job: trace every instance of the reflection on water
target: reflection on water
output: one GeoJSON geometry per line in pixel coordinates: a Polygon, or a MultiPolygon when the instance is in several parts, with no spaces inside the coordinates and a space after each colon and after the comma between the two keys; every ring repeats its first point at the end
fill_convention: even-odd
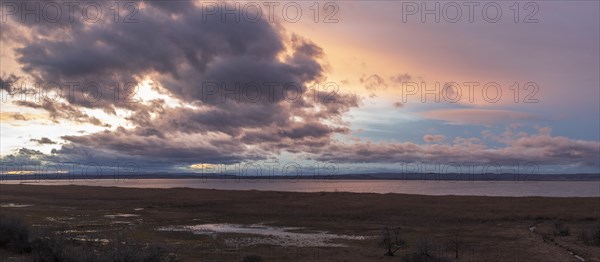
{"type": "Polygon", "coordinates": [[[7,203],[5,204],[0,204],[0,207],[5,208],[20,208],[32,206],[28,204],[21,204],[11,203],[7,203]]]}
{"type": "MultiPolygon", "coordinates": [[[[600,197],[600,181],[451,181],[429,180],[313,180],[309,179],[295,180],[274,179],[268,180],[230,179],[226,180],[216,179],[195,179],[147,179],[115,180],[109,179],[87,180],[51,180],[29,181],[22,183],[45,185],[69,185],[110,186],[144,188],[176,188],[181,187],[211,189],[234,190],[288,191],[297,192],[328,192],[387,193],[420,194],[425,195],[465,195],[488,196],[536,196],[559,197],[600,197]]],[[[3,184],[18,184],[22,181],[14,180],[2,181],[3,184]]]]}
{"type": "Polygon", "coordinates": [[[110,214],[108,215],[104,215],[104,217],[115,219],[113,218],[121,218],[136,217],[140,215],[132,214],[110,214]]]}
{"type": "Polygon", "coordinates": [[[250,246],[259,244],[268,245],[290,246],[303,247],[343,247],[347,245],[335,242],[341,240],[364,240],[365,236],[356,236],[340,235],[323,232],[302,232],[304,228],[284,227],[280,227],[261,225],[216,224],[201,224],[203,225],[181,226],[171,226],[158,228],[159,231],[186,232],[190,232],[196,234],[210,235],[221,234],[235,234],[248,235],[241,237],[231,236],[226,239],[226,244],[232,246],[250,246]]]}

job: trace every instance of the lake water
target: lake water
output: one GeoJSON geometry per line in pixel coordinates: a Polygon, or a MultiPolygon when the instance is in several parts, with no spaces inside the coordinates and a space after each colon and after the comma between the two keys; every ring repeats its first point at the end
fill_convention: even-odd
{"type": "Polygon", "coordinates": [[[322,180],[300,179],[292,180],[276,179],[272,180],[228,179],[224,180],[220,179],[129,179],[123,180],[99,179],[97,180],[53,180],[31,181],[24,182],[20,181],[4,181],[0,184],[14,184],[63,185],[108,186],[142,188],[178,188],[182,187],[208,189],[237,190],[284,191],[299,192],[336,192],[375,193],[393,193],[431,195],[461,195],[484,196],[509,196],[513,197],[528,196],[567,197],[600,197],[600,181],[456,181],[424,180],[322,180]]]}

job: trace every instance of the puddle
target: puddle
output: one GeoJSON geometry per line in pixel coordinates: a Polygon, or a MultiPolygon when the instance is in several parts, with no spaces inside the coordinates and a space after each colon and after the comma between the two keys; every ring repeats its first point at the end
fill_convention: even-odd
{"type": "Polygon", "coordinates": [[[33,205],[27,204],[22,204],[10,203],[6,203],[4,204],[0,204],[0,207],[5,208],[20,208],[32,206],[33,205]]]}
{"type": "Polygon", "coordinates": [[[233,236],[225,240],[225,243],[230,246],[249,246],[261,244],[266,245],[291,246],[302,247],[345,247],[347,245],[335,242],[341,240],[363,240],[367,238],[363,236],[353,236],[333,234],[322,231],[303,232],[304,228],[290,227],[278,227],[262,225],[215,224],[202,224],[204,225],[184,226],[171,226],[158,228],[159,231],[190,232],[196,234],[210,235],[227,234],[235,234],[250,235],[246,237],[233,236]]]}
{"type": "Polygon", "coordinates": [[[121,218],[136,217],[140,215],[132,214],[111,214],[109,215],[104,215],[104,217],[115,219],[113,218],[121,218]]]}
{"type": "Polygon", "coordinates": [[[73,234],[80,233],[95,233],[99,231],[96,230],[65,230],[61,232],[66,233],[73,234]]]}
{"type": "Polygon", "coordinates": [[[70,221],[74,219],[73,217],[46,217],[45,220],[53,222],[66,223],[64,222],[70,221]]]}
{"type": "Polygon", "coordinates": [[[132,225],[134,224],[128,221],[112,221],[111,224],[116,225],[132,225]]]}
{"type": "Polygon", "coordinates": [[[84,242],[90,242],[101,243],[105,244],[111,242],[107,239],[98,238],[94,238],[82,236],[78,237],[75,237],[71,238],[72,240],[84,242]]]}

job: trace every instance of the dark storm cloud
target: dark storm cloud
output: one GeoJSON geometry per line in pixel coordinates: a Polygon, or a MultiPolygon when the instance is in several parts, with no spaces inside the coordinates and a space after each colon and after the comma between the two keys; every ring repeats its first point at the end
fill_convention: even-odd
{"type": "Polygon", "coordinates": [[[65,103],[43,100],[38,103],[29,101],[16,101],[13,103],[20,106],[27,107],[37,109],[42,109],[48,112],[51,119],[55,122],[57,122],[61,119],[67,119],[75,122],[82,123],[87,123],[99,126],[107,127],[111,127],[111,125],[107,123],[104,123],[97,118],[84,113],[78,107],[65,103]]]}
{"type": "Polygon", "coordinates": [[[7,155],[0,157],[0,172],[3,172],[20,170],[22,166],[33,166],[41,164],[45,155],[41,152],[33,149],[24,148],[20,148],[12,154],[7,155]]]}
{"type": "MultiPolygon", "coordinates": [[[[200,98],[198,90],[204,82],[291,82],[302,83],[307,79],[313,79],[320,71],[313,71],[308,73],[298,72],[305,65],[279,62],[276,55],[283,50],[284,44],[279,31],[266,21],[233,23],[222,23],[218,15],[207,16],[204,22],[201,9],[188,6],[179,10],[179,16],[175,18],[165,9],[163,4],[150,3],[161,8],[147,7],[139,10],[136,16],[138,23],[115,23],[108,18],[104,21],[69,28],[65,32],[68,36],[53,37],[50,33],[39,32],[47,38],[37,38],[26,43],[15,51],[24,71],[35,77],[37,81],[61,83],[77,82],[80,86],[75,88],[75,99],[71,103],[86,107],[118,107],[135,108],[135,104],[115,103],[111,91],[113,82],[124,84],[138,81],[143,76],[150,73],[157,73],[162,75],[158,81],[174,95],[190,102],[200,98]],[[84,89],[90,83],[98,83],[103,95],[99,100],[80,99],[86,95],[84,89]]],[[[34,23],[29,26],[36,29],[47,27],[47,23],[34,23]]],[[[188,5],[188,2],[174,2],[173,6],[188,5]]]]}
{"type": "Polygon", "coordinates": [[[118,158],[122,161],[132,161],[137,163],[158,162],[168,165],[202,163],[231,163],[246,160],[255,160],[265,158],[256,151],[247,149],[243,144],[231,139],[198,135],[180,136],[168,136],[139,134],[140,130],[148,132],[149,129],[130,130],[119,128],[115,131],[106,131],[84,136],[65,136],[61,138],[72,143],[55,152],[61,155],[78,155],[77,150],[84,150],[93,157],[80,160],[110,161],[110,159],[118,158]]]}
{"type": "Polygon", "coordinates": [[[21,148],[18,150],[18,154],[21,155],[42,155],[44,154],[40,151],[32,149],[25,148],[21,148]]]}
{"type": "Polygon", "coordinates": [[[81,159],[85,156],[108,160],[116,156],[145,163],[151,159],[168,166],[197,163],[225,163],[268,158],[282,150],[297,151],[308,146],[327,145],[335,133],[349,133],[341,115],[359,104],[357,98],[334,90],[309,92],[307,84],[323,79],[325,71],[324,51],[309,40],[297,35],[287,36],[279,27],[264,20],[222,23],[220,14],[204,16],[201,9],[186,1],[169,2],[149,1],[136,14],[137,23],[114,23],[109,20],[58,27],[41,23],[20,23],[29,27],[32,33],[45,36],[19,40],[19,45],[14,50],[22,69],[38,82],[76,83],[74,98],[65,101],[32,103],[20,101],[17,105],[47,110],[53,119],[65,119],[102,125],[108,124],[84,113],[81,108],[99,108],[112,115],[121,107],[132,111],[126,118],[135,127],[76,136],[61,137],[68,142],[47,158],[54,160],[81,159]],[[168,95],[181,101],[187,106],[175,107],[166,106],[165,100],[156,99],[142,103],[119,103],[114,99],[111,82],[124,83],[139,81],[147,76],[168,95]],[[102,90],[100,99],[80,99],[89,95],[84,88],[91,83],[100,83],[94,87],[102,90]],[[216,87],[221,91],[234,89],[233,96],[207,95],[207,89],[216,87]],[[58,33],[45,32],[49,26],[62,30],[58,33]],[[259,99],[252,98],[255,93],[260,94],[259,99]]]}
{"type": "MultiPolygon", "coordinates": [[[[86,107],[126,107],[135,109],[135,104],[115,103],[111,91],[113,81],[122,84],[135,82],[145,75],[155,73],[160,74],[155,80],[175,96],[188,102],[220,103],[220,99],[202,99],[203,83],[217,83],[231,89],[237,83],[258,83],[263,94],[275,93],[274,102],[282,100],[286,83],[294,83],[300,86],[299,91],[306,92],[305,82],[319,79],[324,71],[317,59],[323,55],[322,49],[307,40],[295,35],[289,41],[293,49],[293,53],[280,62],[279,55],[288,41],[276,27],[263,20],[256,22],[222,22],[220,15],[203,16],[201,9],[190,6],[188,2],[176,2],[171,5],[165,5],[159,2],[149,2],[150,6],[139,10],[137,17],[140,23],[118,24],[107,21],[89,24],[84,27],[69,28],[68,38],[50,37],[27,42],[15,50],[24,71],[36,77],[37,81],[63,83],[77,82],[81,85],[74,89],[80,93],[71,103],[86,107]],[[102,95],[98,101],[81,98],[88,83],[99,83],[102,95]],[[263,83],[276,83],[274,91],[267,88],[263,83]],[[179,15],[175,18],[169,13],[176,10],[179,15]],[[186,8],[168,7],[182,5],[186,8]]],[[[46,23],[35,23],[31,27],[41,27],[46,23]]]]}

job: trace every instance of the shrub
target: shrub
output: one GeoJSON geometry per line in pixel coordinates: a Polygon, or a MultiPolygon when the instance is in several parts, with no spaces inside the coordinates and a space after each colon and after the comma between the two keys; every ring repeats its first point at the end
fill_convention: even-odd
{"type": "Polygon", "coordinates": [[[38,262],[100,262],[104,261],[123,262],[170,262],[179,261],[179,258],[162,247],[157,245],[128,244],[120,238],[115,239],[107,246],[99,246],[91,244],[81,244],[73,241],[61,234],[46,234],[33,240],[32,245],[32,253],[33,261],[38,262]]]}
{"type": "Polygon", "coordinates": [[[571,230],[561,222],[560,221],[556,221],[555,223],[554,221],[554,235],[557,236],[567,236],[571,234],[571,230]]]}
{"type": "Polygon", "coordinates": [[[580,237],[585,244],[590,245],[600,245],[600,224],[599,223],[598,225],[582,230],[581,235],[580,237]]]}
{"type": "Polygon", "coordinates": [[[139,244],[128,244],[123,241],[113,241],[109,248],[110,249],[103,253],[102,258],[96,261],[132,262],[170,262],[179,261],[179,258],[174,254],[169,252],[164,248],[162,246],[150,244],[143,245],[139,244]]]}
{"type": "Polygon", "coordinates": [[[454,253],[454,258],[457,259],[459,258],[460,252],[462,248],[465,243],[464,242],[459,236],[460,235],[455,235],[454,238],[451,239],[447,241],[446,245],[448,250],[454,253]]]}
{"type": "Polygon", "coordinates": [[[378,245],[386,249],[386,253],[383,255],[389,256],[393,256],[401,248],[405,245],[404,240],[400,237],[400,233],[401,229],[399,227],[392,229],[386,227],[382,230],[381,237],[381,241],[378,245]]]}
{"type": "Polygon", "coordinates": [[[560,221],[556,221],[555,223],[554,221],[554,228],[553,235],[556,236],[566,236],[570,235],[570,229],[561,222],[560,221]]]}
{"type": "Polygon", "coordinates": [[[31,250],[29,243],[29,229],[21,218],[6,217],[0,219],[0,248],[5,248],[18,253],[25,253],[31,250]]]}
{"type": "MultiPolygon", "coordinates": [[[[127,244],[120,235],[107,246],[103,247],[86,244],[81,244],[69,238],[64,234],[49,232],[42,232],[30,241],[29,230],[21,218],[2,218],[0,221],[0,248],[5,248],[18,253],[27,253],[31,252],[31,260],[35,262],[93,262],[97,261],[132,262],[171,262],[181,260],[173,253],[169,252],[159,245],[141,244],[127,244]]],[[[248,260],[251,261],[263,261],[261,260],[248,260]]]]}
{"type": "Polygon", "coordinates": [[[65,253],[66,248],[66,243],[61,239],[54,236],[41,236],[36,238],[31,242],[32,252],[33,261],[38,262],[54,262],[69,261],[65,253]]]}
{"type": "Polygon", "coordinates": [[[417,250],[417,254],[422,257],[432,257],[433,255],[434,250],[434,246],[431,241],[427,240],[418,240],[416,244],[417,250]]]}

